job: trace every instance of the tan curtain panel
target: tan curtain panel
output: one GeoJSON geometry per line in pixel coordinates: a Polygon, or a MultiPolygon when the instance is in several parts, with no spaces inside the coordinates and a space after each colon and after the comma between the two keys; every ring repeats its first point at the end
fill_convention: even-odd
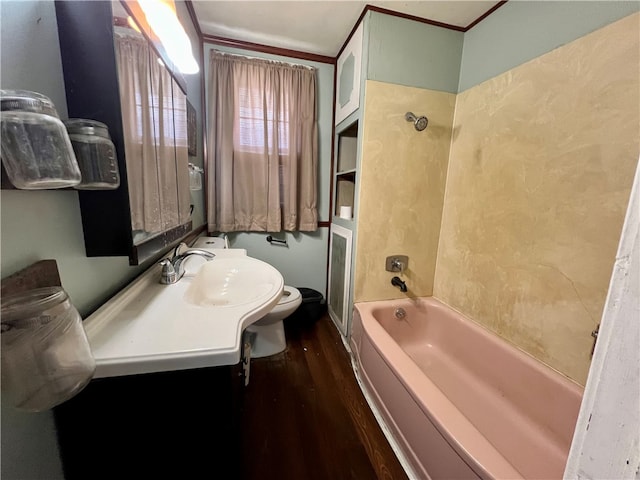
{"type": "Polygon", "coordinates": [[[213,50],[210,55],[208,118],[208,182],[207,186],[208,216],[209,231],[313,231],[317,229],[317,145],[316,78],[315,70],[307,67],[225,54],[213,50]]]}
{"type": "Polygon", "coordinates": [[[183,224],[189,221],[191,217],[191,194],[189,186],[189,173],[187,111],[187,97],[174,81],[172,81],[173,89],[173,115],[175,139],[175,146],[176,162],[175,162],[177,181],[178,209],[178,223],[183,224]]]}
{"type": "Polygon", "coordinates": [[[151,105],[153,101],[152,88],[152,73],[150,67],[148,43],[143,39],[129,36],[116,36],[115,41],[121,104],[127,172],[132,220],[132,229],[150,232],[159,232],[163,230],[160,202],[159,174],[156,162],[156,153],[154,137],[154,124],[151,105]]]}
{"type": "Polygon", "coordinates": [[[188,187],[188,154],[186,120],[186,97],[172,78],[168,70],[158,60],[157,55],[143,38],[124,34],[115,37],[127,170],[133,231],[152,235],[167,230],[189,221],[190,215],[190,193],[188,187]]]}
{"type": "Polygon", "coordinates": [[[153,107],[152,112],[154,123],[154,135],[156,142],[156,158],[160,187],[160,210],[162,215],[163,231],[179,224],[178,217],[177,174],[176,170],[173,113],[172,79],[167,69],[158,62],[154,51],[150,59],[152,101],[153,107]]]}

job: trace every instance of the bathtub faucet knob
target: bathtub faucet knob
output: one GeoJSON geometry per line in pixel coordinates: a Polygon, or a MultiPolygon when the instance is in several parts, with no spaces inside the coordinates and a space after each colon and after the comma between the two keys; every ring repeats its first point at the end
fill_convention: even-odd
{"type": "Polygon", "coordinates": [[[396,271],[403,272],[404,267],[403,262],[397,259],[394,259],[393,263],[392,261],[392,266],[396,271]]]}
{"type": "Polygon", "coordinates": [[[406,283],[396,276],[394,276],[391,280],[391,285],[399,287],[401,292],[407,292],[407,288],[406,283]]]}
{"type": "Polygon", "coordinates": [[[394,255],[386,258],[385,267],[386,271],[393,272],[398,272],[402,274],[408,267],[408,256],[404,255],[394,255]]]}

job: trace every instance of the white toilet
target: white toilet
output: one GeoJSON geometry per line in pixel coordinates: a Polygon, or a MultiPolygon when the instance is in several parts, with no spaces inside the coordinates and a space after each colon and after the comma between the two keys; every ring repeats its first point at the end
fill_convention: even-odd
{"type": "Polygon", "coordinates": [[[260,358],[274,355],[283,351],[286,347],[286,341],[283,320],[293,313],[299,306],[302,302],[302,297],[300,291],[293,287],[285,285],[282,295],[277,305],[268,314],[253,324],[247,327],[246,331],[251,339],[251,358],[260,358]]]}

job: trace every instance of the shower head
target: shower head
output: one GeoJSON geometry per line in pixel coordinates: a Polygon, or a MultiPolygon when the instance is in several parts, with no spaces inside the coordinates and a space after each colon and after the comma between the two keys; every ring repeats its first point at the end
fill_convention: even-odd
{"type": "Polygon", "coordinates": [[[407,112],[405,115],[405,119],[409,122],[413,122],[414,126],[417,131],[421,131],[425,130],[428,124],[428,120],[426,116],[417,117],[411,112],[407,112]]]}

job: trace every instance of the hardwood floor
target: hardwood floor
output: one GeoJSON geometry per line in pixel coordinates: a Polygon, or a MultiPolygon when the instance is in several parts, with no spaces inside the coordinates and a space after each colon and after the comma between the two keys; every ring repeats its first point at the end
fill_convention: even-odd
{"type": "Polygon", "coordinates": [[[352,370],[349,357],[331,320],[326,315],[313,324],[287,321],[285,325],[288,347],[286,351],[273,357],[252,360],[249,386],[243,391],[242,406],[242,427],[243,447],[242,478],[247,479],[395,479],[407,479],[406,475],[380,429],[360,390],[352,370]]]}
{"type": "Polygon", "coordinates": [[[252,359],[249,386],[243,387],[238,366],[200,369],[94,380],[79,395],[54,409],[65,479],[152,479],[333,480],[350,479],[365,480],[386,479],[401,480],[407,477],[377,424],[355,380],[349,357],[331,320],[326,315],[314,323],[299,321],[286,323],[287,351],[265,359],[252,359]]]}

